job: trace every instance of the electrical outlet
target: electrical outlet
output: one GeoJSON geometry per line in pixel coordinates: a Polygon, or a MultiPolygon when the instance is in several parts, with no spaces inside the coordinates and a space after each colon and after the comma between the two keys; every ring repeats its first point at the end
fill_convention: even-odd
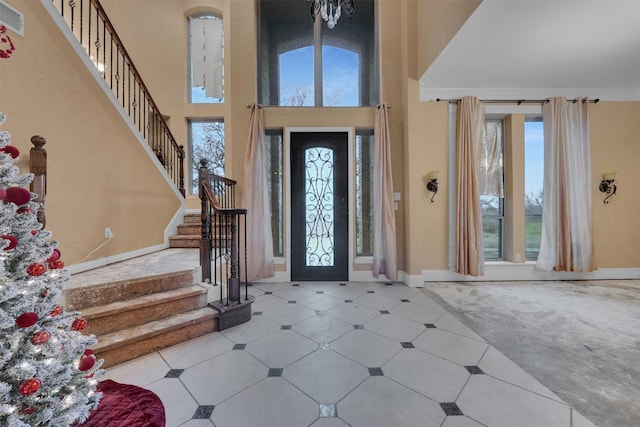
{"type": "Polygon", "coordinates": [[[105,238],[109,239],[114,237],[114,236],[110,228],[108,227],[106,227],[105,230],[105,238]]]}
{"type": "Polygon", "coordinates": [[[515,261],[517,262],[521,262],[521,255],[520,253],[516,253],[515,256],[515,261]]]}

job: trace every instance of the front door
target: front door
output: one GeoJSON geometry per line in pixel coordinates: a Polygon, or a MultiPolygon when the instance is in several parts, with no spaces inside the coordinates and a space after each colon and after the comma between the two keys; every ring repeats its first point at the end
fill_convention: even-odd
{"type": "Polygon", "coordinates": [[[348,134],[344,132],[292,132],[290,138],[291,192],[291,281],[344,281],[348,279],[348,134]]]}

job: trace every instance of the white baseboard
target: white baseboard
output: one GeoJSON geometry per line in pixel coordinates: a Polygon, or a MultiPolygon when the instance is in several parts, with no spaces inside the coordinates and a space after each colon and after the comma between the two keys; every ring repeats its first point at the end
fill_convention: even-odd
{"type": "Polygon", "coordinates": [[[615,280],[640,279],[640,268],[607,268],[599,269],[593,272],[586,273],[560,272],[553,271],[549,272],[537,270],[534,263],[493,263],[485,265],[485,276],[467,276],[448,270],[422,270],[422,280],[426,282],[439,281],[511,281],[530,280],[534,281],[557,280],[615,280]]]}

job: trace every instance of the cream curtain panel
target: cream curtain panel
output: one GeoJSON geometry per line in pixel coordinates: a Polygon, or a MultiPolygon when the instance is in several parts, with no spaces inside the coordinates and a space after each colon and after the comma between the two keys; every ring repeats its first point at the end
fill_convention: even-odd
{"type": "Polygon", "coordinates": [[[252,280],[274,276],[273,243],[271,228],[271,210],[267,184],[265,143],[264,138],[265,131],[264,127],[263,110],[258,104],[252,104],[251,111],[248,141],[244,164],[244,188],[241,206],[247,209],[247,272],[248,280],[252,280]]]}
{"type": "Polygon", "coordinates": [[[593,247],[592,224],[591,168],[589,124],[589,103],[587,98],[579,98],[575,101],[568,101],[563,97],[553,97],[543,107],[544,135],[544,179],[543,183],[544,201],[541,242],[536,268],[546,271],[554,270],[559,271],[589,272],[596,269],[593,247]]]}
{"type": "Polygon", "coordinates": [[[484,253],[483,232],[478,179],[478,161],[483,138],[484,118],[484,107],[477,97],[467,97],[460,99],[457,110],[456,133],[456,172],[457,176],[456,197],[456,250],[457,254],[456,271],[461,274],[475,276],[484,276],[484,253]]]}
{"type": "Polygon", "coordinates": [[[192,87],[204,87],[206,96],[220,99],[223,98],[223,20],[215,18],[190,18],[190,25],[191,38],[190,42],[192,87]]]}
{"type": "Polygon", "coordinates": [[[388,106],[385,102],[376,107],[374,128],[375,138],[374,173],[373,191],[374,195],[374,240],[372,274],[376,277],[383,273],[389,280],[397,280],[397,264],[395,206],[393,196],[393,189],[391,159],[391,146],[388,122],[388,106]]]}

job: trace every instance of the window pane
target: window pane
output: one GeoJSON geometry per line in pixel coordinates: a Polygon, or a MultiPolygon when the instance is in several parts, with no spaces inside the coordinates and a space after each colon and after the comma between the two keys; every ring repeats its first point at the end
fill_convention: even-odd
{"type": "Polygon", "coordinates": [[[280,92],[280,106],[314,106],[314,87],[313,46],[309,46],[284,53],[279,56],[279,60],[280,80],[279,84],[280,92]]]}
{"type": "Polygon", "coordinates": [[[273,243],[273,248],[274,256],[283,257],[283,235],[282,231],[283,217],[283,196],[282,173],[283,168],[282,145],[282,130],[267,130],[265,137],[266,161],[269,197],[271,204],[271,224],[273,243]]]}
{"type": "Polygon", "coordinates": [[[347,50],[329,46],[323,46],[323,106],[359,106],[359,92],[358,55],[347,50]]]}
{"type": "Polygon", "coordinates": [[[499,260],[503,258],[503,229],[504,211],[503,207],[504,201],[503,144],[502,120],[486,120],[484,128],[483,140],[478,155],[478,181],[484,236],[484,250],[485,260],[499,260]]]}
{"type": "Polygon", "coordinates": [[[538,255],[540,245],[541,233],[541,225],[543,206],[543,187],[544,165],[544,133],[542,121],[526,121],[525,124],[525,258],[528,260],[536,260],[538,255]]]}
{"type": "Polygon", "coordinates": [[[215,15],[205,15],[189,18],[190,38],[190,99],[192,103],[224,103],[224,60],[223,56],[224,48],[223,20],[215,15]]]}
{"type": "Polygon", "coordinates": [[[200,159],[204,158],[208,160],[208,167],[216,175],[224,176],[224,154],[225,149],[224,144],[224,122],[221,120],[212,120],[208,121],[189,121],[190,144],[191,150],[192,176],[191,194],[198,194],[198,173],[200,166],[200,159]]]}
{"type": "Polygon", "coordinates": [[[333,30],[328,28],[319,16],[315,26],[309,13],[309,2],[285,0],[258,0],[258,76],[259,102],[264,105],[310,106],[317,103],[326,106],[370,106],[378,103],[378,73],[374,13],[374,0],[357,0],[355,13],[351,19],[344,13],[333,30]],[[323,45],[322,64],[315,64],[314,45],[323,45]],[[286,56],[298,50],[305,51],[304,57],[298,51],[290,57],[286,56]],[[322,69],[321,76],[313,72],[317,69],[322,69]]]}
{"type": "Polygon", "coordinates": [[[374,229],[373,212],[373,173],[374,151],[374,136],[372,130],[364,131],[358,130],[356,133],[355,147],[356,153],[356,190],[356,252],[357,256],[371,256],[373,253],[373,233],[374,229]]]}

